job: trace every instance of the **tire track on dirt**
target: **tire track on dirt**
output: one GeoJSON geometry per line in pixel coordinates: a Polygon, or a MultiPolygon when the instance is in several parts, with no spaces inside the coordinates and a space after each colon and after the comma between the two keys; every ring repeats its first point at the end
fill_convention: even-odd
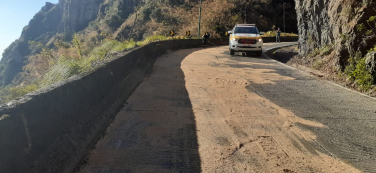
{"type": "MultiPolygon", "coordinates": [[[[299,128],[294,124],[299,123],[325,128],[318,123],[300,118],[265,99],[255,89],[250,92],[248,88],[252,82],[273,83],[277,80],[293,80],[293,78],[281,76],[274,70],[251,68],[256,65],[263,65],[260,61],[252,62],[253,58],[237,57],[230,57],[217,52],[218,50],[205,49],[186,57],[182,64],[182,68],[186,76],[187,81],[186,85],[190,97],[192,101],[193,108],[199,107],[195,113],[197,120],[198,133],[203,172],[323,172],[357,172],[357,170],[346,165],[340,161],[327,155],[315,146],[315,135],[311,132],[299,128]],[[202,140],[200,136],[206,137],[211,136],[216,136],[216,140],[202,140]],[[211,114],[202,119],[201,114],[207,114],[208,109],[211,114]],[[243,59],[240,64],[236,59],[243,59]]],[[[277,63],[269,63],[264,66],[279,67],[277,63]]]]}

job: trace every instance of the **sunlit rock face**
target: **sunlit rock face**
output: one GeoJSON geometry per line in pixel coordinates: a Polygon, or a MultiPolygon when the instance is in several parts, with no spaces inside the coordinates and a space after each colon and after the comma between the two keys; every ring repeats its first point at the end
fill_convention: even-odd
{"type": "Polygon", "coordinates": [[[353,55],[357,51],[361,51],[365,55],[370,48],[376,43],[374,38],[364,39],[363,34],[359,32],[355,27],[359,24],[366,23],[366,20],[371,16],[376,14],[376,2],[373,0],[295,0],[298,24],[300,54],[303,55],[308,54],[317,48],[333,44],[335,47],[335,52],[338,59],[336,66],[343,68],[346,64],[349,57],[353,55]]]}
{"type": "Polygon", "coordinates": [[[97,18],[99,10],[101,3],[103,3],[103,0],[60,0],[58,6],[60,12],[61,10],[62,14],[62,19],[58,26],[58,31],[61,32],[75,32],[80,31],[87,27],[89,23],[97,18]]]}

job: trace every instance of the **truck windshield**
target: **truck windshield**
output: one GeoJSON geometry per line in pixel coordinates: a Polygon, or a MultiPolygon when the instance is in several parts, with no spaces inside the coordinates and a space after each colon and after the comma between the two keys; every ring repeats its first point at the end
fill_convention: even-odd
{"type": "Polygon", "coordinates": [[[255,34],[259,34],[259,32],[256,27],[236,27],[235,30],[234,34],[235,32],[235,34],[238,33],[255,34]]]}

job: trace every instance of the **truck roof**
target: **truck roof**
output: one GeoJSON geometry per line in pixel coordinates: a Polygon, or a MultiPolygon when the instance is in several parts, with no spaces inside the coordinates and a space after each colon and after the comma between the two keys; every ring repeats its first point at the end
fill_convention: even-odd
{"type": "Polygon", "coordinates": [[[236,26],[256,26],[256,24],[236,24],[236,26]]]}

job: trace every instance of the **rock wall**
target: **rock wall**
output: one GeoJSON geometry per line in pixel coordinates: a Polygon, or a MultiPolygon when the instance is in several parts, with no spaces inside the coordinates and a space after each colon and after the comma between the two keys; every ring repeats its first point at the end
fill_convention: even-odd
{"type": "Polygon", "coordinates": [[[58,32],[66,32],[64,33],[76,32],[80,31],[86,28],[90,22],[96,19],[98,15],[100,6],[104,1],[105,0],[60,0],[58,6],[59,11],[61,11],[62,15],[62,19],[58,26],[58,32]]]}
{"type": "Polygon", "coordinates": [[[367,22],[366,21],[370,16],[375,15],[376,3],[374,0],[295,0],[298,24],[300,54],[303,55],[308,54],[317,48],[332,44],[335,46],[335,51],[338,58],[336,66],[342,69],[346,64],[349,57],[353,55],[357,51],[361,51],[365,55],[370,48],[376,43],[375,39],[363,40],[362,33],[359,33],[356,29],[356,25],[367,22]]]}

